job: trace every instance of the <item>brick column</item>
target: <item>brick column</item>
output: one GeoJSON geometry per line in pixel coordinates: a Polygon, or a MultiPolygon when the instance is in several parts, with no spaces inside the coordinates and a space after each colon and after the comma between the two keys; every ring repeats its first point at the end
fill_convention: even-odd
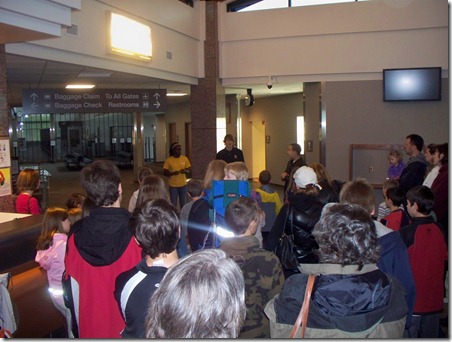
{"type": "Polygon", "coordinates": [[[191,159],[193,177],[197,179],[203,179],[208,163],[214,159],[217,151],[216,146],[216,120],[217,116],[224,116],[225,108],[225,93],[224,89],[221,85],[219,77],[219,55],[217,1],[206,1],[206,39],[204,47],[205,67],[205,77],[199,80],[198,85],[191,87],[191,103],[192,141],[192,155],[191,159]]]}

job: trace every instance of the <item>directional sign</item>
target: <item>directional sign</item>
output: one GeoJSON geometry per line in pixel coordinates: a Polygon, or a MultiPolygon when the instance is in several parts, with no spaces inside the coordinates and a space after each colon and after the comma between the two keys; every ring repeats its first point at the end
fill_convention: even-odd
{"type": "Polygon", "coordinates": [[[160,113],[165,112],[167,108],[166,97],[166,89],[112,89],[78,90],[35,89],[23,89],[23,114],[53,113],[113,113],[136,112],[155,112],[160,113]]]}

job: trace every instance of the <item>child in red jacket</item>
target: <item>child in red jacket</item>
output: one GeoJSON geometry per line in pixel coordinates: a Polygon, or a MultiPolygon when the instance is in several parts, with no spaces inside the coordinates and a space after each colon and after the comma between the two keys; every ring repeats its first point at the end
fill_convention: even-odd
{"type": "Polygon", "coordinates": [[[34,192],[38,190],[40,186],[40,175],[38,170],[30,169],[23,169],[19,174],[17,179],[18,195],[15,202],[15,208],[17,213],[32,214],[41,214],[41,210],[37,199],[32,196],[34,192]]]}
{"type": "Polygon", "coordinates": [[[394,230],[398,230],[402,227],[407,225],[411,223],[410,217],[401,206],[405,198],[404,190],[400,187],[395,187],[387,190],[385,198],[385,202],[387,206],[390,210],[390,213],[383,218],[380,222],[384,224],[387,227],[394,230]]]}
{"type": "Polygon", "coordinates": [[[435,198],[431,189],[425,186],[417,186],[408,191],[406,196],[407,200],[407,209],[412,219],[412,223],[402,228],[399,232],[402,239],[407,247],[411,266],[416,286],[416,296],[411,325],[409,329],[411,337],[434,338],[438,338],[439,330],[439,315],[443,308],[444,286],[444,263],[448,257],[447,247],[443,236],[442,227],[438,225],[430,215],[430,213],[433,207],[435,198]]]}

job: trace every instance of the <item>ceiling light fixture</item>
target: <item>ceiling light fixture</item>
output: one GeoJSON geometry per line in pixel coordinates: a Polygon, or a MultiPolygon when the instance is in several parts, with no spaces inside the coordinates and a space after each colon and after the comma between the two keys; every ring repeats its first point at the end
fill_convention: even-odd
{"type": "Polygon", "coordinates": [[[180,96],[185,96],[189,94],[185,93],[167,93],[167,96],[171,96],[175,97],[180,96]]]}
{"type": "Polygon", "coordinates": [[[69,84],[64,88],[69,89],[91,89],[95,87],[95,85],[93,84],[69,84]]]}
{"type": "Polygon", "coordinates": [[[255,102],[254,97],[252,94],[252,90],[253,89],[249,88],[247,90],[247,95],[245,95],[245,105],[248,106],[252,106],[254,103],[255,102]]]}

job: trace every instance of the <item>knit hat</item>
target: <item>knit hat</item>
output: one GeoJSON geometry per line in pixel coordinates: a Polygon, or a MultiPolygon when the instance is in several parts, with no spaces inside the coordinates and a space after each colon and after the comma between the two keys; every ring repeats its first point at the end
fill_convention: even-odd
{"type": "Polygon", "coordinates": [[[317,183],[317,176],[315,172],[312,168],[305,166],[301,166],[303,167],[298,168],[295,173],[293,177],[296,185],[301,188],[306,188],[307,184],[311,184],[317,187],[321,190],[321,186],[317,183]]]}

